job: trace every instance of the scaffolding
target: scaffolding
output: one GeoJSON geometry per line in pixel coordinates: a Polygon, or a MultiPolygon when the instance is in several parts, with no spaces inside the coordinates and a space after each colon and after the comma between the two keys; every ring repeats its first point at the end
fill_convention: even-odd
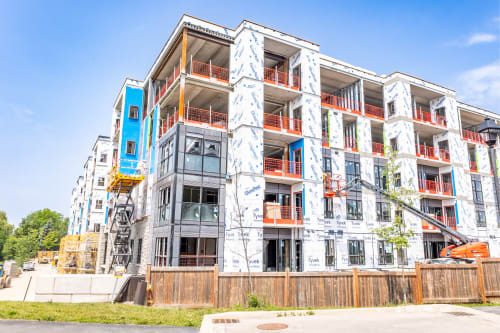
{"type": "Polygon", "coordinates": [[[78,273],[83,274],[96,274],[97,253],[98,251],[99,233],[87,233],[80,237],[79,251],[77,259],[77,269],[78,273]]]}
{"type": "Polygon", "coordinates": [[[76,274],[78,269],[77,260],[79,252],[80,235],[68,235],[61,239],[59,254],[59,258],[58,262],[57,273],[62,274],[76,274]]]}

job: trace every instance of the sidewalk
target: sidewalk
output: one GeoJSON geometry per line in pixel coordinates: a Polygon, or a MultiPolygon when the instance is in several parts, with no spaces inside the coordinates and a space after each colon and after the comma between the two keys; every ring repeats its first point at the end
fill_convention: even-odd
{"type": "Polygon", "coordinates": [[[257,328],[261,324],[286,324],[288,328],[274,332],[358,332],[369,333],[409,332],[442,333],[443,331],[460,332],[466,329],[484,333],[500,332],[500,315],[479,311],[471,308],[449,305],[433,305],[369,308],[330,310],[312,310],[296,311],[276,311],[234,312],[205,316],[199,333],[231,333],[254,332],[266,332],[257,328]],[[229,321],[240,321],[236,323],[214,323],[213,319],[225,319],[229,321]]]}

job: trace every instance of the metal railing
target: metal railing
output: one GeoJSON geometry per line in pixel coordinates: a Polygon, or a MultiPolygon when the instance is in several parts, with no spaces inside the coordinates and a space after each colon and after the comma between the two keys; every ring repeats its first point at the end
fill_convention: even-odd
{"type": "Polygon", "coordinates": [[[293,134],[302,135],[302,124],[301,120],[297,119],[290,118],[278,115],[264,113],[264,128],[277,131],[284,131],[293,134]]]}
{"type": "Polygon", "coordinates": [[[419,156],[431,159],[438,159],[435,152],[435,148],[430,146],[415,144],[416,154],[418,156],[419,156]]]}
{"type": "Polygon", "coordinates": [[[285,72],[279,71],[275,69],[264,67],[264,81],[268,83],[277,85],[282,86],[296,90],[300,90],[300,76],[289,74],[285,72]],[[291,85],[289,85],[289,75],[291,78],[291,85]]]}
{"type": "Polygon", "coordinates": [[[294,178],[302,178],[302,162],[297,162],[279,159],[264,157],[264,174],[275,176],[294,178]]]}
{"type": "Polygon", "coordinates": [[[455,217],[439,216],[435,216],[436,219],[445,225],[452,228],[456,228],[456,219],[455,217]]]}
{"type": "Polygon", "coordinates": [[[191,67],[191,74],[207,78],[212,78],[225,83],[229,83],[229,69],[217,66],[215,66],[210,63],[205,63],[194,60],[192,60],[191,67]]]}
{"type": "Polygon", "coordinates": [[[377,154],[385,155],[384,148],[384,144],[382,143],[372,142],[372,153],[377,154]]]}
{"type": "Polygon", "coordinates": [[[168,130],[174,126],[174,124],[178,122],[178,112],[176,112],[172,114],[166,119],[162,120],[161,127],[160,125],[159,137],[161,138],[168,130]]]}
{"type": "Polygon", "coordinates": [[[474,172],[478,172],[477,163],[474,161],[470,161],[470,171],[474,172]]]}
{"type": "Polygon", "coordinates": [[[478,143],[485,143],[482,135],[479,133],[463,129],[462,132],[462,138],[465,140],[472,141],[478,143]]]}
{"type": "Polygon", "coordinates": [[[166,80],[165,85],[164,85],[155,99],[155,104],[159,103],[158,102],[172,85],[179,76],[180,74],[180,64],[176,66],[175,66],[172,73],[166,80]]]}
{"type": "Polygon", "coordinates": [[[439,156],[441,160],[449,162],[450,160],[450,154],[449,150],[443,149],[439,149],[439,156]]]}
{"type": "Polygon", "coordinates": [[[380,107],[373,106],[368,104],[365,104],[365,115],[370,116],[377,117],[375,118],[385,119],[384,108],[380,107]]]}
{"type": "Polygon", "coordinates": [[[321,95],[321,104],[324,106],[339,109],[345,111],[349,110],[354,113],[361,114],[361,103],[358,101],[354,101],[346,98],[340,97],[322,92],[321,95]]]}
{"type": "Polygon", "coordinates": [[[322,132],[322,142],[323,146],[329,146],[329,134],[325,132],[322,132]]]}
{"type": "Polygon", "coordinates": [[[353,137],[344,136],[344,146],[345,148],[349,148],[353,150],[357,150],[357,138],[353,137]]]}
{"type": "Polygon", "coordinates": [[[298,207],[282,206],[278,203],[264,203],[263,207],[264,211],[264,223],[269,224],[289,224],[302,225],[302,207],[298,207]]]}
{"type": "Polygon", "coordinates": [[[416,109],[414,109],[413,119],[417,121],[424,122],[428,123],[435,124],[433,120],[432,119],[432,115],[430,112],[422,110],[416,109]]]}
{"type": "Polygon", "coordinates": [[[190,106],[184,106],[184,121],[189,122],[201,124],[206,124],[210,126],[223,129],[227,129],[227,114],[216,112],[209,110],[194,107],[190,106]]]}
{"type": "Polygon", "coordinates": [[[453,191],[452,184],[438,181],[434,181],[422,179],[418,179],[419,187],[419,191],[422,192],[435,194],[452,195],[453,191]]]}
{"type": "Polygon", "coordinates": [[[445,117],[443,116],[438,115],[434,116],[436,117],[436,124],[441,127],[445,127],[446,129],[447,125],[447,121],[445,117]]]}

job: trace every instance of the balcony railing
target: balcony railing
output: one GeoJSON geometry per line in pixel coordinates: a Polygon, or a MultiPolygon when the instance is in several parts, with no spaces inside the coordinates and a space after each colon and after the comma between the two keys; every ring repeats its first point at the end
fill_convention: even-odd
{"type": "Polygon", "coordinates": [[[216,204],[197,203],[189,202],[182,202],[182,210],[181,219],[185,220],[194,221],[212,222],[217,223],[218,221],[218,205],[216,204]]]}
{"type": "Polygon", "coordinates": [[[432,115],[430,112],[422,110],[414,109],[413,119],[417,121],[428,123],[435,124],[432,119],[432,115]]]}
{"type": "Polygon", "coordinates": [[[179,266],[214,266],[217,262],[217,256],[215,255],[181,255],[183,254],[179,255],[179,266]]]}
{"type": "Polygon", "coordinates": [[[115,130],[114,135],[115,136],[119,133],[121,125],[121,123],[119,119],[116,122],[115,126],[115,130]]]}
{"type": "Polygon", "coordinates": [[[191,68],[191,74],[194,75],[210,79],[211,78],[215,79],[222,82],[227,83],[229,82],[229,69],[212,65],[211,63],[205,63],[193,60],[191,68]]]}
{"type": "Polygon", "coordinates": [[[357,138],[352,137],[344,136],[344,147],[350,149],[357,151],[357,138]]]}
{"type": "Polygon", "coordinates": [[[275,69],[264,67],[264,81],[268,83],[289,88],[296,90],[300,90],[300,76],[290,74],[291,81],[291,85],[289,85],[289,74],[285,72],[279,71],[275,69]]]}
{"type": "Polygon", "coordinates": [[[365,115],[370,117],[374,117],[383,120],[385,119],[384,108],[380,107],[373,106],[368,104],[365,104],[365,115]]]}
{"type": "Polygon", "coordinates": [[[446,195],[452,195],[453,191],[453,189],[451,183],[446,183],[437,181],[433,181],[429,180],[420,179],[418,180],[419,184],[419,191],[423,193],[437,194],[446,195]]]}
{"type": "Polygon", "coordinates": [[[477,163],[474,161],[470,161],[470,171],[474,172],[478,172],[477,163]]]}
{"type": "Polygon", "coordinates": [[[435,218],[445,225],[449,227],[457,229],[456,228],[456,218],[454,217],[440,216],[436,216],[435,218]]]}
{"type": "Polygon", "coordinates": [[[435,149],[436,148],[432,147],[423,145],[416,144],[415,147],[417,156],[426,158],[433,159],[437,160],[439,158],[436,156],[435,149]]]}
{"type": "Polygon", "coordinates": [[[302,208],[300,207],[281,206],[279,203],[264,203],[263,207],[264,211],[263,222],[266,224],[284,224],[291,225],[289,224],[298,225],[302,225],[302,208]]]}
{"type": "Polygon", "coordinates": [[[168,118],[163,120],[163,122],[160,127],[159,135],[160,139],[169,129],[173,127],[174,124],[178,122],[178,112],[175,112],[175,113],[169,116],[168,117],[168,118]]]}
{"type": "Polygon", "coordinates": [[[155,101],[155,105],[161,99],[166,92],[172,85],[175,81],[178,76],[179,78],[180,72],[180,64],[176,66],[175,66],[171,75],[166,79],[166,83],[165,84],[162,88],[159,93],[160,94],[156,96],[155,101]]]}
{"type": "Polygon", "coordinates": [[[328,147],[329,145],[329,134],[325,132],[322,132],[322,144],[323,146],[328,147]]]}
{"type": "Polygon", "coordinates": [[[302,135],[302,124],[301,120],[286,117],[272,114],[264,113],[264,128],[280,132],[284,131],[291,134],[302,135]]]}
{"type": "Polygon", "coordinates": [[[484,144],[483,136],[479,133],[463,129],[462,132],[462,137],[464,140],[471,141],[476,143],[480,143],[484,144]]]}
{"type": "Polygon", "coordinates": [[[184,121],[199,124],[206,124],[210,126],[223,129],[227,129],[227,114],[221,113],[216,112],[199,108],[184,106],[184,121]]]}
{"type": "Polygon", "coordinates": [[[443,149],[439,149],[439,156],[441,160],[448,162],[450,162],[450,154],[449,150],[443,149]]]}
{"type": "Polygon", "coordinates": [[[385,154],[384,149],[384,144],[382,143],[372,142],[372,153],[374,154],[383,155],[385,154]]]}
{"type": "Polygon", "coordinates": [[[336,96],[321,92],[321,101],[322,105],[327,107],[339,109],[343,111],[349,111],[357,114],[361,114],[361,104],[360,102],[336,96]]]}
{"type": "Polygon", "coordinates": [[[438,126],[446,128],[447,126],[447,122],[445,117],[438,115],[434,116],[436,117],[436,123],[438,126]]]}
{"type": "Polygon", "coordinates": [[[293,178],[302,178],[302,162],[297,162],[291,161],[272,158],[264,157],[264,174],[275,176],[293,178]]]}

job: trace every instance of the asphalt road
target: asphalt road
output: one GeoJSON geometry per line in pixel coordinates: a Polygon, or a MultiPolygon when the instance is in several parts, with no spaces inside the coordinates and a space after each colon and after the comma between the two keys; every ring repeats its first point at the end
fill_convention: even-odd
{"type": "Polygon", "coordinates": [[[486,312],[500,315],[500,306],[485,306],[483,307],[476,307],[472,308],[475,309],[486,312]]]}
{"type": "Polygon", "coordinates": [[[0,320],[0,332],[19,333],[35,332],[40,333],[65,333],[69,332],[74,333],[94,333],[107,332],[134,333],[138,332],[145,333],[191,333],[198,332],[198,328],[188,327],[154,326],[121,325],[103,324],[68,323],[54,322],[23,321],[19,320],[0,320]]]}

